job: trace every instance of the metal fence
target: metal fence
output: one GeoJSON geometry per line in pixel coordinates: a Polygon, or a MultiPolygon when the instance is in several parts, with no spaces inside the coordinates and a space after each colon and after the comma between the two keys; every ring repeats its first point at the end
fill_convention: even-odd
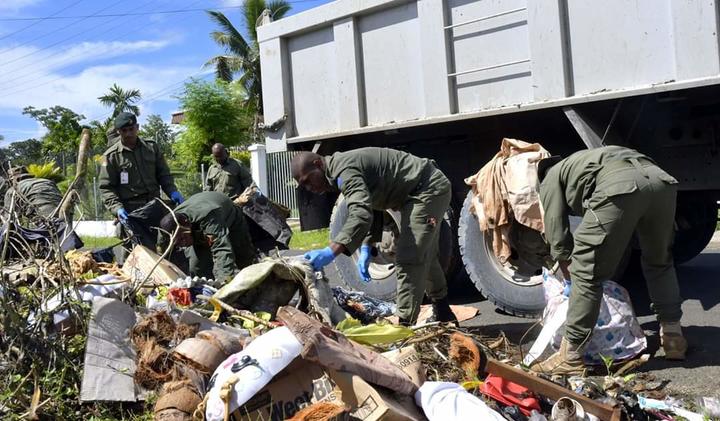
{"type": "Polygon", "coordinates": [[[278,152],[267,154],[267,166],[268,190],[267,194],[270,199],[283,205],[291,209],[291,218],[299,218],[299,210],[295,191],[297,184],[292,177],[290,164],[293,157],[298,152],[278,152]]]}

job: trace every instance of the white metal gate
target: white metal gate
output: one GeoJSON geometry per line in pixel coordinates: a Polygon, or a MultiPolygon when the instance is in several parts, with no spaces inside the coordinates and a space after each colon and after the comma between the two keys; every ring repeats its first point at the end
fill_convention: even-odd
{"type": "Polygon", "coordinates": [[[272,200],[281,204],[291,209],[291,218],[299,218],[299,213],[295,189],[297,184],[292,177],[291,168],[290,164],[293,157],[298,152],[278,152],[266,154],[267,160],[268,197],[272,200]]]}

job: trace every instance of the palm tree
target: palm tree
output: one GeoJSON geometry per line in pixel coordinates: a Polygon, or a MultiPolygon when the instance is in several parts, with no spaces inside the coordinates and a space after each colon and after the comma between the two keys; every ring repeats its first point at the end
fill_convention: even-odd
{"type": "Polygon", "coordinates": [[[141,92],[137,89],[125,90],[114,83],[110,88],[109,93],[99,97],[98,98],[102,105],[114,109],[109,120],[113,119],[122,112],[131,112],[136,115],[140,114],[139,107],[135,103],[141,99],[141,92]]]}
{"type": "Polygon", "coordinates": [[[244,87],[248,95],[248,101],[258,110],[262,110],[262,99],[259,48],[257,37],[256,27],[261,17],[266,13],[276,20],[284,16],[290,9],[290,4],[284,0],[246,0],[241,7],[245,27],[250,37],[249,43],[222,12],[214,11],[208,11],[210,18],[219,26],[219,30],[211,32],[211,36],[215,42],[225,49],[225,54],[216,56],[210,59],[204,66],[214,66],[217,78],[229,82],[233,80],[235,74],[240,74],[238,82],[244,87]]]}

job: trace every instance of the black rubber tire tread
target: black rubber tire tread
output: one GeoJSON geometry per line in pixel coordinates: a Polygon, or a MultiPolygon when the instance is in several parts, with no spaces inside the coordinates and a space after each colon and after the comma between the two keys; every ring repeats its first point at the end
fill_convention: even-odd
{"type": "MultiPolygon", "coordinates": [[[[373,297],[388,301],[394,301],[396,294],[397,277],[394,273],[384,280],[367,283],[360,280],[356,265],[352,257],[341,254],[334,261],[339,278],[345,286],[353,290],[362,291],[373,297]]],[[[448,211],[441,227],[440,242],[440,261],[446,273],[454,274],[457,270],[453,256],[454,245],[453,240],[454,236],[450,223],[452,214],[448,211]]],[[[347,208],[344,203],[344,198],[341,194],[336,202],[331,215],[329,227],[330,240],[341,230],[347,218],[347,208]]]]}
{"type": "Polygon", "coordinates": [[[470,279],[481,293],[500,310],[509,314],[522,317],[535,318],[540,316],[545,306],[544,292],[542,284],[531,286],[523,286],[515,284],[509,281],[495,269],[488,256],[485,239],[479,227],[477,219],[470,209],[472,191],[470,192],[463,203],[458,225],[458,234],[460,251],[463,263],[470,279]]]}
{"type": "Polygon", "coordinates": [[[676,215],[680,212],[686,212],[686,216],[690,216],[694,218],[690,229],[682,231],[676,233],[675,240],[673,247],[673,256],[676,264],[682,264],[692,259],[701,253],[710,242],[716,230],[718,218],[718,205],[715,197],[709,194],[708,197],[700,198],[696,196],[689,198],[685,201],[681,198],[678,204],[676,215]]]}

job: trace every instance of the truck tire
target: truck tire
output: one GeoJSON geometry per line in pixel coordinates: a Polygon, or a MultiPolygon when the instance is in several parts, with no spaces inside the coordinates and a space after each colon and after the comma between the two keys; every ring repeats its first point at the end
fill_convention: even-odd
{"type": "Polygon", "coordinates": [[[524,317],[536,317],[541,314],[545,306],[544,292],[541,279],[534,279],[530,277],[541,273],[541,268],[524,272],[519,270],[513,271],[502,266],[492,250],[491,236],[483,233],[480,229],[477,218],[470,210],[472,191],[466,198],[461,211],[458,226],[459,245],[463,263],[470,278],[480,292],[499,309],[509,314],[524,317]]]}
{"type": "MultiPolygon", "coordinates": [[[[351,289],[364,292],[373,297],[388,301],[395,301],[397,280],[394,268],[394,253],[393,238],[398,233],[397,229],[400,213],[396,211],[387,211],[386,224],[387,229],[383,233],[383,239],[379,246],[379,254],[373,258],[370,266],[371,282],[366,283],[360,279],[356,265],[358,254],[357,250],[352,256],[340,255],[333,261],[343,285],[351,289]]],[[[450,209],[441,225],[439,253],[438,257],[443,268],[448,276],[455,271],[453,251],[453,240],[454,236],[451,225],[452,215],[450,209]]],[[[340,232],[347,219],[348,211],[344,196],[340,195],[337,200],[332,213],[329,228],[331,239],[340,232]]]]}
{"type": "MultiPolygon", "coordinates": [[[[534,318],[541,315],[545,307],[545,300],[541,277],[532,278],[542,273],[542,264],[539,255],[534,256],[514,250],[511,259],[515,270],[501,264],[492,249],[491,235],[481,232],[476,216],[470,211],[472,192],[469,192],[462,207],[458,227],[459,246],[462,259],[469,277],[479,291],[501,311],[516,316],[534,318]]],[[[624,255],[612,279],[620,280],[630,261],[631,248],[628,244],[624,255]]],[[[525,239],[538,244],[545,243],[540,233],[517,224],[525,239]]],[[[575,230],[582,218],[570,217],[571,232],[575,230]]]]}
{"type": "Polygon", "coordinates": [[[718,206],[715,196],[703,197],[695,195],[687,197],[679,197],[675,218],[677,226],[673,248],[673,252],[675,263],[680,264],[690,260],[702,252],[711,240],[716,228],[718,220],[718,206]]]}

